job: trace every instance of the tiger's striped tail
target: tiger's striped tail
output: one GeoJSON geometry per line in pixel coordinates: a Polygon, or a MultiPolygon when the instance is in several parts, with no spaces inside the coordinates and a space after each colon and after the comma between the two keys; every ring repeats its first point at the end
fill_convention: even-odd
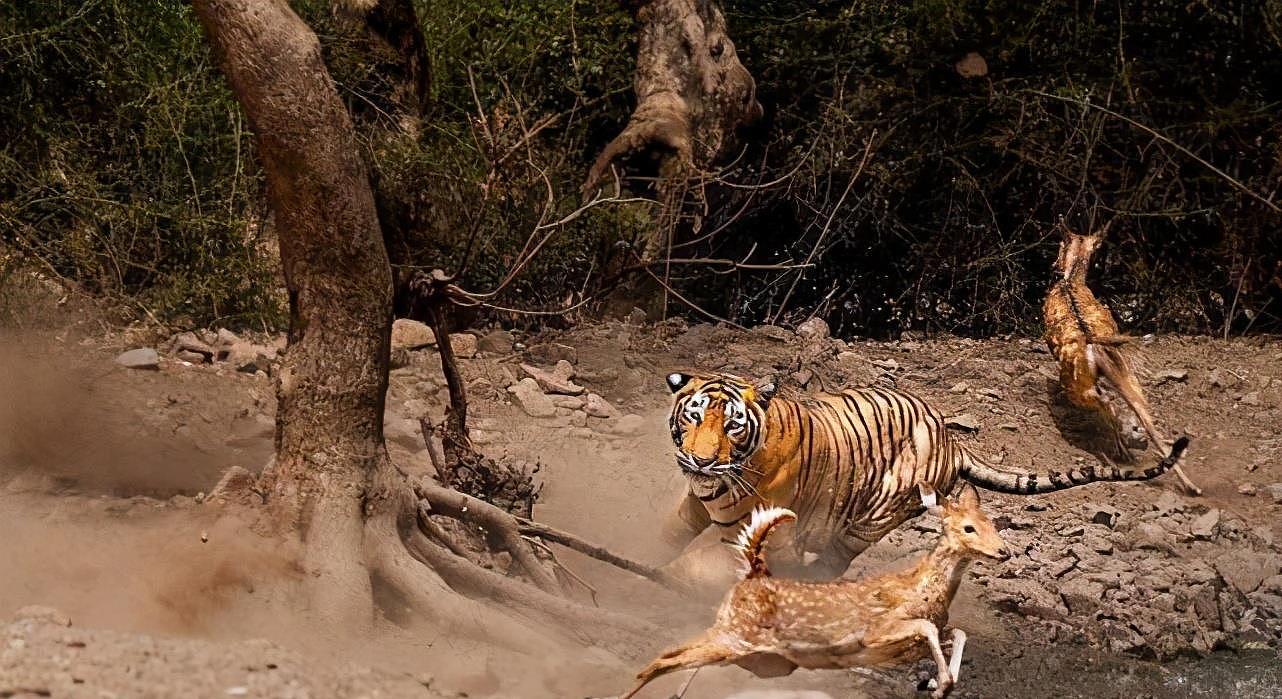
{"type": "Polygon", "coordinates": [[[1135,481],[1149,480],[1158,477],[1175,466],[1189,443],[1188,436],[1182,436],[1174,442],[1169,453],[1155,466],[1144,470],[1128,471],[1114,466],[1105,468],[1094,463],[1066,471],[1015,473],[999,469],[981,460],[965,448],[958,445],[962,461],[960,471],[962,477],[973,484],[991,491],[1015,494],[1035,494],[1052,492],[1096,482],[1135,481]]]}
{"type": "Polygon", "coordinates": [[[734,545],[744,558],[745,567],[742,578],[766,577],[770,575],[763,553],[765,541],[771,530],[777,525],[796,520],[795,512],[781,507],[757,507],[752,513],[750,521],[741,531],[734,545]]]}

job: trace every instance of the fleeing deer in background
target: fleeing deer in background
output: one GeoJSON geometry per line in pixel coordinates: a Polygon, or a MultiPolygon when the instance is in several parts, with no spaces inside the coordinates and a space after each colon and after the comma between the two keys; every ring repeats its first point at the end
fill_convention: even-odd
{"type": "MultiPolygon", "coordinates": [[[[1074,405],[1094,411],[1105,419],[1113,434],[1119,456],[1122,460],[1131,461],[1117,410],[1100,392],[1099,381],[1102,376],[1128,405],[1148,434],[1149,446],[1163,454],[1169,447],[1155,427],[1147,401],[1136,378],[1128,354],[1131,338],[1120,334],[1117,324],[1108,308],[1097,299],[1086,284],[1086,277],[1092,257],[1112,221],[1089,235],[1078,234],[1063,225],[1063,238],[1054,268],[1057,278],[1051,285],[1044,303],[1045,340],[1060,366],[1060,381],[1069,399],[1074,405]]],[[[1189,493],[1200,496],[1202,490],[1192,482],[1177,463],[1173,470],[1189,493]]]]}
{"type": "Polygon", "coordinates": [[[981,508],[976,488],[966,483],[955,498],[938,503],[934,488],[924,483],[917,484],[923,506],[942,517],[942,533],[934,549],[907,571],[857,580],[814,582],[773,578],[762,555],[767,534],[776,526],[796,519],[790,510],[775,507],[756,510],[736,543],[746,565],[742,578],[726,595],[711,629],[695,639],[663,654],[638,674],[639,683],[622,698],[629,699],[654,678],[681,669],[717,664],[737,664],[761,676],[787,675],[798,667],[835,669],[909,663],[930,654],[936,665],[934,697],[946,696],[958,678],[966,636],[961,630],[953,629],[951,657],[946,659],[939,639],[948,619],[948,611],[969,559],[981,557],[999,560],[1009,558],[1007,547],[981,508]]]}

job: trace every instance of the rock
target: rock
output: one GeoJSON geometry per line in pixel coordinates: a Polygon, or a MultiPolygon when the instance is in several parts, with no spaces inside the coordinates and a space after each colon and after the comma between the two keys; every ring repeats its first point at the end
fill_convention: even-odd
{"type": "Polygon", "coordinates": [[[954,66],[957,73],[962,77],[966,79],[974,79],[983,77],[988,74],[988,67],[985,59],[979,54],[975,52],[969,52],[956,62],[954,66]]]}
{"type": "Polygon", "coordinates": [[[1168,550],[1171,546],[1171,535],[1162,527],[1153,522],[1140,522],[1130,533],[1131,547],[1138,549],[1168,550]]]}
{"type": "Polygon", "coordinates": [[[887,371],[893,372],[899,369],[898,363],[893,359],[879,359],[872,361],[872,364],[887,371]]]}
{"type": "Polygon", "coordinates": [[[573,347],[559,343],[543,343],[529,348],[529,354],[532,359],[542,363],[554,364],[560,361],[567,361],[573,364],[577,364],[577,350],[573,347]]]}
{"type": "Polygon", "coordinates": [[[631,435],[639,433],[645,428],[645,420],[642,416],[634,414],[623,415],[610,426],[610,432],[614,434],[623,435],[631,435]]]}
{"type": "Polygon", "coordinates": [[[175,357],[180,360],[192,364],[202,364],[209,360],[207,356],[203,354],[186,350],[180,350],[176,352],[175,357]]]}
{"type": "Polygon", "coordinates": [[[584,410],[588,416],[600,418],[610,418],[616,416],[618,413],[617,409],[602,397],[595,393],[588,393],[585,401],[584,410]]]}
{"type": "Polygon", "coordinates": [[[269,372],[275,353],[274,349],[244,341],[240,341],[227,348],[220,350],[219,353],[226,362],[239,372],[253,374],[258,371],[269,372]]]}
{"type": "Polygon", "coordinates": [[[532,378],[528,377],[506,389],[513,394],[518,405],[529,415],[533,417],[553,417],[556,412],[556,407],[548,396],[544,394],[538,383],[532,378]]]}
{"type": "Polygon", "coordinates": [[[1214,568],[1223,579],[1243,594],[1248,594],[1260,588],[1265,580],[1270,579],[1282,572],[1282,555],[1271,552],[1256,552],[1247,550],[1235,549],[1223,554],[1214,561],[1214,568]]]}
{"type": "Polygon", "coordinates": [[[583,386],[576,384],[571,380],[573,375],[573,366],[567,361],[563,360],[558,362],[551,372],[524,363],[520,364],[521,369],[541,387],[545,392],[557,394],[576,396],[586,391],[583,386]]]}
{"type": "Polygon", "coordinates": [[[980,428],[980,424],[978,420],[974,415],[967,413],[957,415],[945,418],[946,427],[972,432],[978,432],[980,428]]]}
{"type": "Polygon", "coordinates": [[[478,341],[475,335],[468,333],[450,333],[450,340],[451,346],[456,357],[466,359],[470,359],[476,356],[478,349],[478,341]]]}
{"type": "Polygon", "coordinates": [[[17,609],[13,616],[13,621],[32,621],[66,627],[70,627],[73,623],[69,616],[57,609],[51,607],[39,605],[28,605],[17,609]]]}
{"type": "Polygon", "coordinates": [[[793,333],[782,327],[767,324],[754,327],[751,332],[755,333],[776,341],[783,342],[790,342],[794,337],[793,333]]]}
{"type": "Polygon", "coordinates": [[[1073,615],[1089,615],[1099,608],[1104,592],[1104,586],[1080,576],[1064,581],[1059,589],[1059,593],[1065,605],[1073,615]]]}
{"type": "Polygon", "coordinates": [[[1114,528],[1120,515],[1120,511],[1110,506],[1096,504],[1092,503],[1085,507],[1091,522],[1095,524],[1100,524],[1110,528],[1114,528]]]}
{"type": "Polygon", "coordinates": [[[1158,372],[1157,377],[1159,383],[1174,382],[1186,382],[1188,377],[1188,372],[1183,369],[1166,369],[1158,372]]]}
{"type": "Polygon", "coordinates": [[[1208,540],[1214,536],[1220,517],[1220,511],[1214,508],[1194,519],[1190,526],[1190,532],[1195,539],[1208,540]]]}
{"type": "Polygon", "coordinates": [[[570,417],[570,425],[574,427],[586,427],[588,415],[584,410],[574,410],[569,417],[570,417]]]}
{"type": "Polygon", "coordinates": [[[1244,405],[1252,407],[1258,407],[1262,405],[1259,391],[1253,391],[1244,394],[1240,397],[1239,402],[1244,405]]]}
{"type": "Polygon", "coordinates": [[[725,695],[727,699],[832,699],[832,695],[822,691],[811,689],[748,689],[725,695]]]}
{"type": "Polygon", "coordinates": [[[580,409],[584,407],[585,401],[582,397],[569,395],[550,395],[549,397],[558,409],[566,409],[571,411],[580,409]]]}
{"type": "Polygon", "coordinates": [[[1253,496],[1257,493],[1257,489],[1255,485],[1250,483],[1241,483],[1237,489],[1240,494],[1248,496],[1253,496]]]}
{"type": "Polygon", "coordinates": [[[216,333],[216,341],[214,344],[219,347],[226,347],[241,342],[241,338],[233,332],[225,328],[219,328],[216,333]]]}
{"type": "Polygon", "coordinates": [[[1282,483],[1271,483],[1263,488],[1275,504],[1282,504],[1282,483]]]}
{"type": "Polygon", "coordinates": [[[487,333],[479,339],[477,344],[478,350],[487,354],[496,355],[502,355],[509,354],[514,351],[515,340],[513,334],[507,330],[497,329],[487,333]]]}
{"type": "Polygon", "coordinates": [[[398,318],[393,323],[391,337],[391,346],[393,350],[403,349],[408,350],[415,350],[435,345],[436,341],[433,331],[424,323],[412,319],[398,318]]]}
{"type": "Polygon", "coordinates": [[[1002,398],[1002,394],[995,389],[989,388],[981,388],[976,391],[979,395],[996,400],[1000,400],[1002,398]]]}
{"type": "Polygon", "coordinates": [[[1019,430],[1019,425],[1015,423],[1011,423],[1002,423],[997,425],[998,429],[1001,429],[1012,432],[1015,432],[1019,430]]]}
{"type": "Polygon", "coordinates": [[[958,394],[962,394],[966,393],[969,389],[969,385],[965,382],[958,382],[948,389],[950,393],[958,394]]]}
{"type": "Polygon", "coordinates": [[[992,578],[989,582],[988,596],[999,607],[1026,615],[1056,621],[1064,621],[1068,616],[1060,596],[1052,593],[1035,581],[1023,579],[992,578]]]}
{"type": "MultiPolygon", "coordinates": [[[[180,355],[184,352],[192,354],[201,355],[203,358],[193,363],[200,363],[213,357],[215,353],[214,348],[199,338],[192,332],[183,332],[175,337],[173,346],[176,354],[180,355]]],[[[188,358],[184,361],[191,361],[188,358]]]]}
{"type": "Polygon", "coordinates": [[[815,317],[807,320],[797,327],[796,334],[803,339],[811,341],[827,339],[832,334],[828,325],[823,319],[815,317]]]}
{"type": "Polygon", "coordinates": [[[139,348],[127,351],[117,356],[114,361],[118,364],[127,368],[141,370],[159,370],[159,356],[155,349],[151,348],[139,348]]]}
{"type": "Polygon", "coordinates": [[[1167,491],[1162,493],[1152,502],[1151,507],[1161,515],[1167,515],[1186,511],[1189,507],[1188,502],[1182,497],[1172,492],[1167,491]]]}
{"type": "Polygon", "coordinates": [[[791,377],[796,384],[803,387],[807,385],[813,376],[813,372],[808,369],[802,369],[792,373],[791,377]]]}

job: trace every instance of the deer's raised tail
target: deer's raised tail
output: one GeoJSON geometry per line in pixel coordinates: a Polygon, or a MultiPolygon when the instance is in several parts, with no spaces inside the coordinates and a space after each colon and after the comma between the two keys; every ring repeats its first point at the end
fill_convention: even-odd
{"type": "Polygon", "coordinates": [[[764,577],[770,575],[763,553],[765,541],[772,529],[780,524],[796,520],[796,515],[790,510],[780,507],[759,508],[752,512],[750,523],[741,531],[734,547],[742,554],[745,563],[744,578],[764,577]]]}

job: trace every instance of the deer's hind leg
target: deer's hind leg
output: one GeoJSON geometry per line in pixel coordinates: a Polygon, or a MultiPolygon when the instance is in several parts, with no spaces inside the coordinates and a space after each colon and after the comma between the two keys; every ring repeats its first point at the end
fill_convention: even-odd
{"type": "Polygon", "coordinates": [[[705,636],[672,649],[662,654],[637,674],[638,683],[620,699],[628,699],[632,697],[651,681],[663,675],[682,669],[694,669],[702,666],[727,662],[742,654],[723,645],[714,642],[705,636]]]}
{"type": "Polygon", "coordinates": [[[939,641],[939,631],[935,624],[926,619],[909,619],[886,623],[868,632],[863,639],[864,646],[871,648],[896,644],[917,638],[926,643],[936,665],[936,687],[932,695],[935,699],[942,699],[952,690],[953,680],[948,661],[945,657],[939,641]]]}

